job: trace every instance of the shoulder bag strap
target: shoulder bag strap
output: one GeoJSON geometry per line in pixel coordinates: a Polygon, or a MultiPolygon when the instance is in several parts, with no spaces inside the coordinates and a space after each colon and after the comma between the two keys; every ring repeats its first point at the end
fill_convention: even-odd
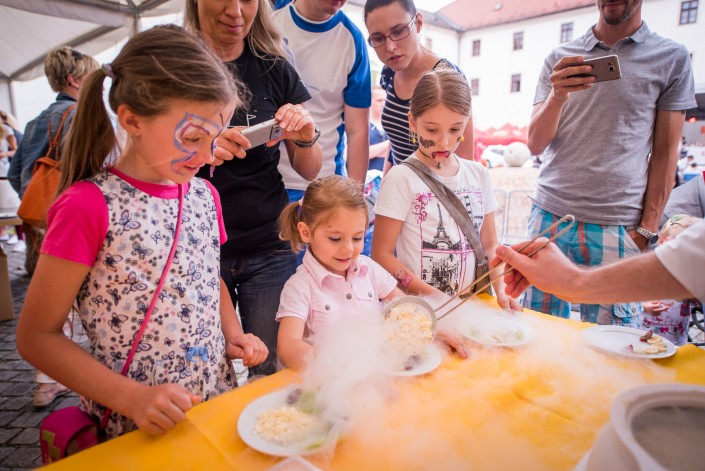
{"type": "MultiPolygon", "coordinates": [[[[172,246],[160,279],[153,295],[152,299],[140,328],[133,340],[132,346],[122,370],[121,375],[126,376],[142,337],[146,329],[162,288],[168,275],[168,271],[175,255],[182,219],[184,197],[183,193],[184,189],[182,184],[178,184],[179,203],[178,210],[178,216],[176,224],[172,246]]],[[[108,407],[99,426],[101,430],[105,429],[107,422],[112,411],[108,407]]]]}
{"type": "Polygon", "coordinates": [[[76,107],[75,103],[69,106],[64,112],[56,135],[52,137],[51,130],[51,122],[48,126],[49,142],[49,148],[47,152],[48,157],[54,160],[58,160],[58,153],[61,142],[63,128],[66,120],[71,111],[76,107]]]}
{"type": "Polygon", "coordinates": [[[471,218],[463,204],[455,194],[437,179],[430,169],[421,162],[415,159],[408,159],[400,164],[406,165],[412,169],[426,184],[441,202],[464,234],[471,246],[475,254],[476,277],[478,272],[478,266],[481,273],[485,273],[489,266],[487,258],[480,242],[479,237],[471,218]]]}

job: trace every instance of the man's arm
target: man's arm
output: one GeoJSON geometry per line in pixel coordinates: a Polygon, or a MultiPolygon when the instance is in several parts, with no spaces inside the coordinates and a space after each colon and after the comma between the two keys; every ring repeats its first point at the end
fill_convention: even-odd
{"type": "Polygon", "coordinates": [[[348,176],[359,184],[364,185],[369,162],[369,108],[356,108],[346,104],[344,108],[344,114],[345,128],[347,136],[347,166],[348,176]]]}
{"type": "MultiPolygon", "coordinates": [[[[592,269],[582,269],[570,262],[554,244],[550,243],[547,247],[530,258],[515,251],[521,244],[517,244],[513,248],[501,246],[496,249],[497,258],[492,261],[493,267],[503,261],[517,270],[505,276],[506,292],[509,296],[516,297],[531,285],[573,303],[623,303],[654,299],[680,299],[694,297],[660,262],[654,252],[636,256],[611,264],[592,269]]],[[[545,239],[540,239],[524,251],[530,252],[545,239]]]]}
{"type": "MultiPolygon", "coordinates": [[[[681,110],[675,111],[666,110],[657,112],[655,124],[651,156],[649,160],[647,183],[643,203],[642,217],[639,225],[652,232],[657,232],[662,213],[673,188],[678,159],[678,147],[685,118],[685,112],[681,110]]],[[[647,244],[646,239],[634,231],[630,234],[639,247],[643,250],[647,244]]]]}

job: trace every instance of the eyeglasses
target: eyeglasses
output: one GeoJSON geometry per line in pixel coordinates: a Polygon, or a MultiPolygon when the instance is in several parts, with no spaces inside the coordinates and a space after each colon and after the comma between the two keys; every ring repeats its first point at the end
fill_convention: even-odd
{"type": "Polygon", "coordinates": [[[379,34],[371,35],[368,39],[368,44],[374,48],[377,48],[385,45],[388,38],[395,42],[402,40],[406,38],[410,35],[411,29],[416,20],[415,16],[406,27],[401,28],[391,31],[389,35],[383,35],[379,34]]]}

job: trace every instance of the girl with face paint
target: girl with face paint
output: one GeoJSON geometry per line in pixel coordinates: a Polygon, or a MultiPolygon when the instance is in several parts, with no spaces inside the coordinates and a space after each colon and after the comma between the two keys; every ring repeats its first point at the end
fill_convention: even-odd
{"type": "MultiPolygon", "coordinates": [[[[452,296],[474,282],[475,254],[461,230],[437,198],[413,170],[404,165],[392,167],[382,182],[375,211],[375,226],[371,257],[397,278],[400,287],[408,293],[433,295],[441,292],[452,296]]],[[[410,129],[415,133],[419,148],[408,158],[420,161],[434,173],[440,182],[454,192],[465,206],[479,236],[483,248],[489,259],[493,259],[498,243],[494,220],[496,205],[487,170],[481,164],[460,158],[454,153],[463,139],[463,132],[470,116],[471,96],[467,83],[459,73],[447,69],[428,72],[421,77],[412,95],[408,117],[410,129]]],[[[493,284],[500,307],[521,310],[519,303],[505,294],[503,280],[496,280],[493,284]]]]}
{"type": "Polygon", "coordinates": [[[99,421],[106,407],[111,410],[105,430],[108,439],[138,428],[159,435],[173,428],[192,406],[237,386],[230,358],[240,357],[247,366],[262,363],[269,351],[257,337],[243,332],[219,272],[220,243],[225,239],[219,196],[212,186],[194,176],[200,168],[213,162],[216,139],[240,104],[238,84],[214,54],[200,41],[179,27],[165,26],[146,31],[131,38],[113,62],[87,75],[62,157],[59,196],[49,212],[47,231],[39,260],[27,294],[17,332],[17,346],[23,358],[80,395],[82,409],[99,421]],[[88,353],[65,337],[61,328],[72,308],[78,313],[91,345],[88,353]],[[119,123],[129,137],[123,149],[117,149],[115,132],[102,98],[104,78],[110,78],[109,104],[119,123]],[[126,374],[120,374],[143,322],[145,329],[126,374]],[[164,280],[160,279],[173,246],[174,256],[164,280]],[[144,320],[151,303],[155,303],[149,321],[144,320]],[[181,215],[180,229],[176,235],[177,215],[181,215]]]}
{"type": "MultiPolygon", "coordinates": [[[[413,0],[366,0],[364,7],[364,21],[369,34],[368,42],[384,65],[380,75],[380,84],[387,93],[382,118],[382,124],[389,137],[392,149],[385,167],[385,174],[391,166],[404,160],[417,149],[419,141],[415,141],[405,118],[409,105],[410,98],[417,83],[422,75],[430,70],[450,69],[461,71],[458,67],[422,45],[419,37],[424,25],[423,15],[417,10],[413,0]]],[[[462,133],[464,139],[455,153],[463,158],[473,160],[473,126],[471,114],[462,133]]]]}

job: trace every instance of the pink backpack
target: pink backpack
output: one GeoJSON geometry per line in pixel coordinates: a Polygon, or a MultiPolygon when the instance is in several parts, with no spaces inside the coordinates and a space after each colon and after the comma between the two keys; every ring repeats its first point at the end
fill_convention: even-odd
{"type": "Polygon", "coordinates": [[[57,410],[45,418],[40,425],[40,440],[41,456],[43,464],[49,464],[88,448],[98,443],[98,424],[86,413],[76,406],[57,410]]]}

